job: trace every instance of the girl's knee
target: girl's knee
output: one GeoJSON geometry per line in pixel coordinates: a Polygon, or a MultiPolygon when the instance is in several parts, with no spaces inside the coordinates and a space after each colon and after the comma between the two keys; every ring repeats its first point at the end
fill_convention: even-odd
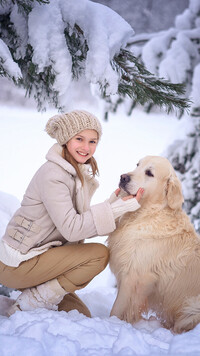
{"type": "Polygon", "coordinates": [[[109,260],[109,252],[108,248],[104,245],[100,243],[95,243],[94,246],[95,250],[96,254],[95,252],[96,258],[101,262],[101,266],[103,270],[107,265],[109,260]]]}

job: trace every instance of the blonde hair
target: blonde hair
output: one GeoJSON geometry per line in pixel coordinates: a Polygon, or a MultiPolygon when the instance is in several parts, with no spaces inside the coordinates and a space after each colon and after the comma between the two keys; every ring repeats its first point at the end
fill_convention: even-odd
{"type": "MultiPolygon", "coordinates": [[[[61,146],[63,147],[62,153],[62,157],[70,163],[75,169],[80,180],[83,186],[84,182],[84,179],[82,174],[80,170],[77,162],[72,156],[68,150],[67,146],[65,145],[61,146]]],[[[90,164],[92,171],[92,176],[99,175],[99,171],[97,163],[94,157],[91,157],[87,162],[86,160],[86,164],[90,164]]]]}

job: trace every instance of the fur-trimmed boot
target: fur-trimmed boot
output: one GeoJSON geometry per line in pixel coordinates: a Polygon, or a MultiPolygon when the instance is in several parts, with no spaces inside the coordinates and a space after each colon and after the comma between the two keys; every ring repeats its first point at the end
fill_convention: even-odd
{"type": "Polygon", "coordinates": [[[51,310],[58,310],[58,305],[62,300],[67,293],[61,286],[56,278],[54,279],[39,285],[35,287],[24,289],[17,299],[13,306],[8,311],[9,316],[13,314],[15,311],[19,310],[24,311],[28,311],[33,310],[37,308],[45,308],[51,310]]]}

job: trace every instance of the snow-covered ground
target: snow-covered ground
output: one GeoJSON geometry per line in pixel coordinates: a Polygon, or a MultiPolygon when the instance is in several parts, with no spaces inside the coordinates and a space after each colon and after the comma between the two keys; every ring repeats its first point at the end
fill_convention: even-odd
{"type": "MultiPolygon", "coordinates": [[[[42,309],[29,312],[17,312],[9,318],[0,315],[0,356],[24,355],[39,356],[69,355],[86,356],[106,356],[115,355],[119,356],[138,355],[189,355],[194,356],[200,354],[200,325],[190,332],[180,335],[174,335],[168,330],[161,327],[158,321],[143,321],[133,326],[114,317],[108,317],[116,295],[115,280],[108,267],[84,289],[77,293],[91,310],[92,318],[88,318],[74,310],[68,313],[52,311],[42,309]]],[[[173,115],[157,114],[148,115],[135,109],[131,117],[126,117],[124,113],[120,112],[115,116],[110,115],[109,122],[102,122],[104,133],[95,155],[100,169],[100,187],[96,193],[92,203],[96,203],[105,200],[117,187],[120,174],[133,169],[140,158],[146,155],[161,155],[169,144],[175,139],[184,137],[190,125],[188,116],[179,121],[173,115]]],[[[26,187],[35,171],[45,160],[45,155],[47,151],[54,142],[44,131],[44,127],[48,118],[56,112],[51,111],[41,114],[31,110],[0,106],[0,163],[1,167],[0,182],[0,237],[2,236],[9,219],[18,206],[26,187]]],[[[0,314],[4,312],[7,298],[0,296],[0,314]]],[[[106,237],[93,239],[94,241],[105,242],[106,237]]],[[[19,292],[12,292],[11,297],[15,299],[19,292]]],[[[100,117],[100,111],[92,109],[94,113],[100,117]]]]}

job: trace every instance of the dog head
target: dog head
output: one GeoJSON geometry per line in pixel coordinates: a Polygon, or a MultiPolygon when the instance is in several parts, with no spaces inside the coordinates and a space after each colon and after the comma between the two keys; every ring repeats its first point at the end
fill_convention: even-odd
{"type": "Polygon", "coordinates": [[[157,156],[147,156],[139,161],[135,170],[126,174],[122,174],[120,180],[119,186],[123,192],[129,195],[130,194],[134,196],[136,195],[139,188],[144,188],[144,193],[142,197],[141,202],[142,206],[149,204],[158,204],[164,206],[168,206],[172,209],[178,209],[182,208],[183,198],[181,184],[175,173],[174,169],[170,163],[166,158],[157,156]]]}

